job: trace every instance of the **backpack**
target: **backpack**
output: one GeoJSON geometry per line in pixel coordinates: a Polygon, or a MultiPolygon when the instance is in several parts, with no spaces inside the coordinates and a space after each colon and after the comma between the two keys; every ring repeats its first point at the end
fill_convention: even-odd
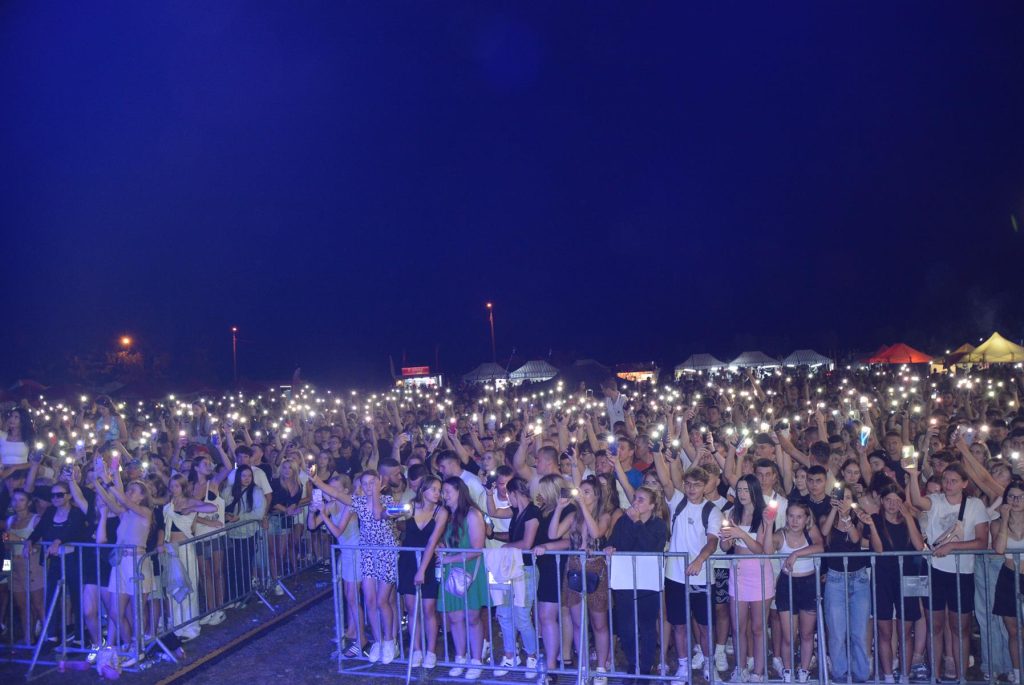
{"type": "MultiPolygon", "coordinates": [[[[714,504],[710,500],[706,500],[701,512],[702,524],[706,533],[709,522],[711,512],[714,508],[714,504]]],[[[688,500],[684,497],[680,503],[676,506],[670,526],[670,531],[674,526],[676,519],[686,507],[688,500]]]]}

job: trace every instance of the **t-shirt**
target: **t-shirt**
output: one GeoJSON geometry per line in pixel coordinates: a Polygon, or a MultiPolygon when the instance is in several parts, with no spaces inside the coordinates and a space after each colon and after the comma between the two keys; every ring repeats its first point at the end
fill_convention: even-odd
{"type": "MultiPolygon", "coordinates": [[[[509,519],[508,538],[509,542],[518,542],[524,539],[526,523],[532,519],[540,520],[541,514],[540,509],[531,502],[522,512],[516,508],[512,508],[513,518],[509,519]]],[[[524,550],[523,559],[523,564],[530,567],[533,563],[532,556],[524,550]]]]}
{"type": "MultiPolygon", "coordinates": [[[[689,558],[677,557],[666,558],[666,568],[665,577],[679,583],[687,582],[686,565],[694,560],[708,542],[707,535],[718,536],[721,528],[722,518],[722,510],[712,506],[708,520],[708,525],[705,530],[703,523],[703,512],[706,500],[702,500],[698,505],[688,502],[676,517],[677,506],[686,498],[682,492],[676,491],[668,501],[669,517],[671,528],[669,544],[669,551],[676,553],[687,553],[689,558]]],[[[707,585],[706,564],[697,575],[689,577],[689,585],[707,585]]]]}
{"type": "Polygon", "coordinates": [[[486,491],[478,477],[470,472],[463,470],[460,476],[467,486],[470,496],[473,501],[481,511],[486,512],[486,491]]]}
{"type": "Polygon", "coordinates": [[[810,493],[800,498],[811,510],[814,518],[814,523],[819,526],[821,525],[821,520],[829,514],[831,509],[831,500],[827,495],[819,502],[814,501],[810,493]]]}
{"type": "Polygon", "coordinates": [[[609,428],[613,428],[617,422],[625,422],[625,412],[624,407],[626,399],[625,395],[621,393],[614,399],[605,397],[605,403],[608,416],[609,428]]]}
{"type": "MultiPolygon", "coordinates": [[[[927,495],[931,505],[924,535],[930,546],[934,548],[933,541],[937,540],[957,523],[960,504],[950,504],[943,493],[927,495]]],[[[967,542],[975,539],[975,529],[978,524],[987,523],[989,519],[985,506],[978,498],[968,497],[964,512],[962,541],[967,542]]],[[[931,564],[935,569],[955,574],[958,564],[960,573],[974,573],[974,556],[970,554],[956,555],[951,554],[943,557],[931,557],[931,564]]]]}

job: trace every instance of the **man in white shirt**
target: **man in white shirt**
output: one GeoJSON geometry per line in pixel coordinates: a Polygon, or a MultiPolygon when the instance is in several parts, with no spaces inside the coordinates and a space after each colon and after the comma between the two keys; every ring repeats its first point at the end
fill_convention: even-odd
{"type": "MultiPolygon", "coordinates": [[[[712,653],[708,640],[709,608],[707,561],[718,547],[722,518],[722,512],[705,498],[705,489],[709,480],[709,474],[701,467],[692,467],[684,473],[683,492],[675,492],[668,501],[671,526],[669,552],[673,554],[687,554],[685,563],[683,556],[671,556],[666,560],[665,581],[666,618],[672,626],[677,655],[688,655],[686,633],[689,618],[693,616],[696,636],[693,642],[707,654],[712,653]]],[[[680,656],[674,684],[689,682],[690,669],[688,656],[680,656]]]]}
{"type": "Polygon", "coordinates": [[[613,432],[617,422],[625,422],[625,407],[626,397],[618,391],[615,379],[610,378],[601,383],[601,387],[604,394],[609,427],[613,432]]]}
{"type": "Polygon", "coordinates": [[[933,673],[940,673],[943,653],[942,635],[948,623],[954,639],[952,654],[960,678],[965,672],[966,664],[960,662],[961,655],[968,655],[974,607],[975,586],[974,577],[974,554],[952,555],[951,552],[985,550],[989,543],[989,518],[982,500],[966,495],[965,490],[969,483],[966,471],[960,463],[951,463],[944,469],[941,476],[943,492],[922,496],[916,466],[912,465],[908,469],[908,491],[913,505],[929,514],[923,533],[933,553],[931,560],[931,608],[933,640],[933,673]],[[962,641],[959,646],[954,642],[958,639],[962,641]]]}
{"type": "Polygon", "coordinates": [[[482,512],[486,512],[486,491],[479,477],[463,469],[461,460],[454,451],[446,450],[436,457],[437,468],[443,479],[459,478],[465,482],[472,500],[478,506],[482,512]]]}

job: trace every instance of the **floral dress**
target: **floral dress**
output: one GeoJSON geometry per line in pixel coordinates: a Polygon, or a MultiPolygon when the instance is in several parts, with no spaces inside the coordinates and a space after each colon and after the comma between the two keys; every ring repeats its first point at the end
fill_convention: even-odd
{"type": "MultiPolygon", "coordinates": [[[[359,546],[364,547],[376,547],[387,546],[395,549],[360,549],[360,568],[362,577],[375,579],[382,582],[395,584],[397,579],[398,541],[397,528],[394,520],[386,516],[379,520],[375,517],[371,500],[366,496],[352,496],[352,506],[359,518],[359,546]]],[[[381,507],[384,509],[397,503],[391,495],[381,495],[381,507]]]]}

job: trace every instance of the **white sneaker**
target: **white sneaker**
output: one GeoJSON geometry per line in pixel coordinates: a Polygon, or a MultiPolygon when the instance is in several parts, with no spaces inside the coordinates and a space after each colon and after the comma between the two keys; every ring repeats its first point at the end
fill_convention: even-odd
{"type": "Polygon", "coordinates": [[[743,670],[738,665],[733,671],[729,679],[729,682],[736,683],[743,683],[747,682],[748,676],[747,671],[743,670]]]}
{"type": "Polygon", "coordinates": [[[506,676],[509,672],[508,668],[513,668],[519,665],[519,660],[517,656],[512,657],[504,656],[501,661],[499,668],[495,669],[494,674],[497,677],[501,677],[506,676]]]}
{"type": "Polygon", "coordinates": [[[782,681],[785,683],[792,683],[792,673],[790,669],[783,669],[782,674],[782,681]]]}
{"type": "Polygon", "coordinates": [[[412,668],[417,668],[421,666],[423,662],[423,653],[417,650],[411,653],[410,659],[410,664],[412,668]]]}
{"type": "Polygon", "coordinates": [[[724,672],[728,670],[728,661],[726,653],[724,650],[716,650],[714,657],[715,669],[719,672],[724,672]]]}
{"type": "Polygon", "coordinates": [[[748,682],[756,683],[759,682],[765,682],[765,676],[758,674],[748,674],[748,682]]]}
{"type": "Polygon", "coordinates": [[[527,676],[530,672],[535,672],[537,669],[537,661],[536,657],[528,656],[526,660],[525,665],[528,670],[527,676]]]}
{"type": "Polygon", "coordinates": [[[427,651],[423,658],[422,665],[424,669],[433,669],[436,665],[437,661],[437,657],[435,653],[431,651],[427,651]]]}
{"type": "Polygon", "coordinates": [[[277,596],[282,596],[285,594],[282,586],[279,583],[275,585],[274,590],[274,595],[277,596]]]}
{"type": "Polygon", "coordinates": [[[368,655],[368,659],[370,663],[376,663],[380,660],[381,656],[382,647],[380,642],[374,642],[371,646],[368,655]]]}
{"type": "Polygon", "coordinates": [[[480,659],[481,663],[485,662],[489,659],[491,648],[490,642],[486,639],[484,639],[482,644],[481,655],[480,659]]]}
{"type": "Polygon", "coordinates": [[[210,615],[205,616],[199,620],[199,624],[202,625],[206,625],[210,623],[211,618],[213,614],[208,614],[210,615]]]}
{"type": "Polygon", "coordinates": [[[1012,685],[1019,685],[1021,681],[1019,669],[1013,669],[1007,673],[1007,678],[1008,682],[1012,685]]]}
{"type": "Polygon", "coordinates": [[[464,677],[467,680],[475,680],[479,679],[482,673],[482,668],[481,670],[482,662],[478,659],[472,659],[469,663],[471,667],[466,670],[464,677]]]}
{"type": "Polygon", "coordinates": [[[699,670],[705,663],[705,658],[701,646],[697,645],[694,649],[693,653],[693,657],[691,661],[691,670],[699,670]]]}
{"type": "Polygon", "coordinates": [[[805,669],[801,668],[797,670],[797,683],[807,683],[809,679],[809,672],[805,669]]]}
{"type": "Polygon", "coordinates": [[[209,625],[218,625],[226,620],[226,614],[222,611],[217,611],[212,614],[209,618],[209,625]]]}
{"type": "Polygon", "coordinates": [[[745,669],[749,675],[753,671],[754,663],[754,659],[751,655],[749,658],[748,656],[745,669]]]}
{"type": "Polygon", "coordinates": [[[702,676],[706,681],[710,682],[711,679],[709,669],[709,665],[706,664],[702,667],[701,672],[702,676]]]}
{"type": "Polygon", "coordinates": [[[671,683],[671,685],[685,685],[689,680],[690,668],[687,658],[679,659],[679,665],[676,671],[674,678],[671,683]]]}
{"type": "Polygon", "coordinates": [[[735,652],[733,642],[731,637],[728,637],[725,646],[725,650],[726,654],[732,656],[735,652]]]}
{"type": "Polygon", "coordinates": [[[384,641],[382,650],[381,663],[386,665],[394,661],[396,653],[396,644],[394,640],[384,641]]]}
{"type": "Polygon", "coordinates": [[[780,657],[773,657],[771,663],[772,668],[780,677],[785,669],[782,661],[780,657]]]}
{"type": "Polygon", "coordinates": [[[606,674],[605,676],[606,670],[602,667],[597,667],[595,670],[595,674],[593,678],[592,685],[607,685],[608,680],[606,674]]]}
{"type": "Polygon", "coordinates": [[[454,662],[456,666],[450,669],[449,674],[450,677],[457,677],[462,676],[465,669],[463,665],[466,663],[466,657],[462,657],[456,656],[454,662]]]}
{"type": "Polygon", "coordinates": [[[883,682],[887,684],[896,684],[896,677],[892,674],[883,674],[883,682]]]}

